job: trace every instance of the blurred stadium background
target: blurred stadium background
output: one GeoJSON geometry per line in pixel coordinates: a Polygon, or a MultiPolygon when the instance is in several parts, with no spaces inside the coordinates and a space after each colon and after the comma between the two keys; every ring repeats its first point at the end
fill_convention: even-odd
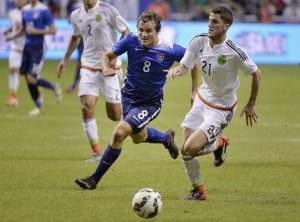
{"type": "MultiPolygon", "coordinates": [[[[226,5],[232,9],[235,16],[233,25],[228,33],[230,38],[237,44],[244,48],[258,64],[285,64],[294,65],[299,62],[299,58],[300,44],[298,44],[298,36],[300,36],[300,5],[299,0],[267,0],[261,1],[225,0],[221,1],[205,0],[157,0],[153,1],[147,0],[103,0],[114,5],[129,22],[132,31],[136,31],[136,19],[141,12],[148,9],[160,12],[165,21],[161,33],[169,39],[182,45],[187,46],[191,38],[195,35],[199,33],[207,32],[207,19],[211,8],[217,5],[226,5]],[[123,10],[129,7],[130,5],[130,10],[123,10]]],[[[44,0],[53,13],[58,30],[56,36],[46,36],[47,48],[46,59],[61,59],[67,45],[72,30],[67,18],[71,11],[79,5],[81,0],[44,0]]],[[[9,10],[14,8],[14,4],[13,0],[0,0],[0,32],[2,32],[9,26],[9,22],[6,17],[9,10]]],[[[3,35],[0,35],[0,59],[7,59],[9,51],[9,43],[4,41],[3,35]]],[[[72,58],[76,58],[75,52],[72,58]]]]}

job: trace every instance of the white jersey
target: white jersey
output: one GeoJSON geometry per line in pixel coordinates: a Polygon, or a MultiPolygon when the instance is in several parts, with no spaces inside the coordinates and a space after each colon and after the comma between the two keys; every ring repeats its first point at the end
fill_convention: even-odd
{"type": "Polygon", "coordinates": [[[102,2],[97,2],[95,7],[86,11],[84,6],[72,12],[71,17],[71,21],[73,28],[73,36],[77,36],[79,35],[83,38],[84,48],[83,53],[81,58],[82,66],[98,69],[102,67],[101,60],[102,56],[106,51],[111,50],[112,46],[117,42],[118,38],[118,32],[122,32],[126,30],[129,26],[125,20],[114,7],[106,3],[102,2]]]}
{"type": "MultiPolygon", "coordinates": [[[[22,25],[22,10],[17,8],[12,10],[11,10],[8,15],[9,18],[11,23],[12,31],[12,35],[16,33],[17,29],[22,25]]],[[[14,50],[19,51],[23,51],[24,46],[25,42],[25,36],[23,33],[22,35],[11,41],[11,49],[14,50]]]]}
{"type": "Polygon", "coordinates": [[[236,45],[230,40],[226,39],[222,44],[215,45],[212,49],[207,34],[202,34],[193,38],[188,47],[185,54],[180,63],[184,64],[187,68],[191,69],[194,65],[196,60],[199,59],[199,63],[202,70],[202,76],[203,84],[199,87],[198,91],[201,97],[208,103],[220,107],[224,107],[224,108],[233,106],[236,102],[237,98],[237,90],[240,83],[238,75],[240,68],[244,73],[245,75],[249,75],[257,71],[258,67],[256,65],[242,49],[236,45]]]}

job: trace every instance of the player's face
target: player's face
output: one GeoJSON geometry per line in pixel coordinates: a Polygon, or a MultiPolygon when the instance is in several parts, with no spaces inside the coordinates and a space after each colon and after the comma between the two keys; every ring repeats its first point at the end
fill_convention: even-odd
{"type": "Polygon", "coordinates": [[[146,22],[140,21],[138,25],[138,34],[143,46],[149,48],[151,48],[155,46],[158,42],[158,33],[155,28],[155,22],[153,21],[148,21],[146,22]]]}
{"type": "Polygon", "coordinates": [[[16,6],[16,7],[20,9],[26,2],[26,0],[16,0],[14,1],[16,6]]]}
{"type": "Polygon", "coordinates": [[[222,37],[226,32],[229,27],[229,24],[224,23],[222,19],[220,14],[217,14],[211,13],[209,17],[208,30],[208,35],[212,40],[216,40],[222,37]]]}
{"type": "Polygon", "coordinates": [[[97,2],[97,0],[83,0],[83,5],[84,3],[85,8],[89,9],[94,7],[97,2]]]}

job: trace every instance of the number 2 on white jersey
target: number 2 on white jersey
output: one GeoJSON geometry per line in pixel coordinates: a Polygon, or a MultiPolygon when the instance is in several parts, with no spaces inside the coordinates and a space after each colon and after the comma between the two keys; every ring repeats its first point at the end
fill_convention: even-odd
{"type": "Polygon", "coordinates": [[[88,28],[88,35],[91,36],[92,36],[91,29],[91,25],[89,23],[88,28]]]}

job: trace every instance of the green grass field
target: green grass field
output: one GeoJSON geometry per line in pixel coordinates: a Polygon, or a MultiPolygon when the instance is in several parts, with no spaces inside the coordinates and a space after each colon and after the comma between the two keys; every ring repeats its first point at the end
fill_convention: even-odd
{"type": "MultiPolygon", "coordinates": [[[[238,93],[238,110],[231,124],[223,133],[231,137],[227,160],[221,168],[212,167],[213,155],[208,155],[201,158],[201,169],[204,176],[208,199],[204,202],[187,202],[180,200],[191,188],[184,171],[180,158],[174,161],[162,146],[145,144],[135,145],[128,138],[124,144],[122,155],[103,178],[95,191],[84,191],[74,184],[74,180],[91,174],[96,167],[97,163],[86,163],[82,161],[90,155],[90,150],[82,131],[80,105],[77,96],[65,94],[62,104],[56,104],[52,92],[44,90],[44,110],[42,115],[37,117],[29,117],[28,113],[33,107],[24,79],[21,79],[19,96],[20,104],[17,108],[5,107],[5,101],[8,95],[7,82],[7,61],[0,61],[0,218],[0,222],[72,222],[82,221],[97,222],[132,222],[145,220],[135,215],[131,208],[131,200],[135,192],[141,188],[152,187],[161,193],[163,200],[163,208],[161,214],[150,220],[163,222],[240,221],[261,221],[266,222],[299,221],[300,191],[300,102],[299,98],[300,66],[260,66],[263,74],[261,88],[257,102],[258,124],[253,127],[246,127],[245,120],[239,117],[240,111],[247,101],[249,93],[251,79],[241,75],[241,86],[238,93]]],[[[160,115],[151,125],[162,131],[172,127],[177,132],[176,141],[179,145],[182,137],[180,124],[189,108],[190,78],[185,76],[167,82],[164,107],[160,115]]],[[[117,123],[109,121],[104,112],[104,105],[102,97],[97,105],[96,116],[99,127],[100,140],[103,148],[108,144],[112,130],[117,123]]],[[[55,73],[57,61],[46,61],[43,72],[44,76],[50,80],[57,81],[55,73]]],[[[72,61],[60,82],[64,90],[71,82],[75,67],[72,61]]]]}

